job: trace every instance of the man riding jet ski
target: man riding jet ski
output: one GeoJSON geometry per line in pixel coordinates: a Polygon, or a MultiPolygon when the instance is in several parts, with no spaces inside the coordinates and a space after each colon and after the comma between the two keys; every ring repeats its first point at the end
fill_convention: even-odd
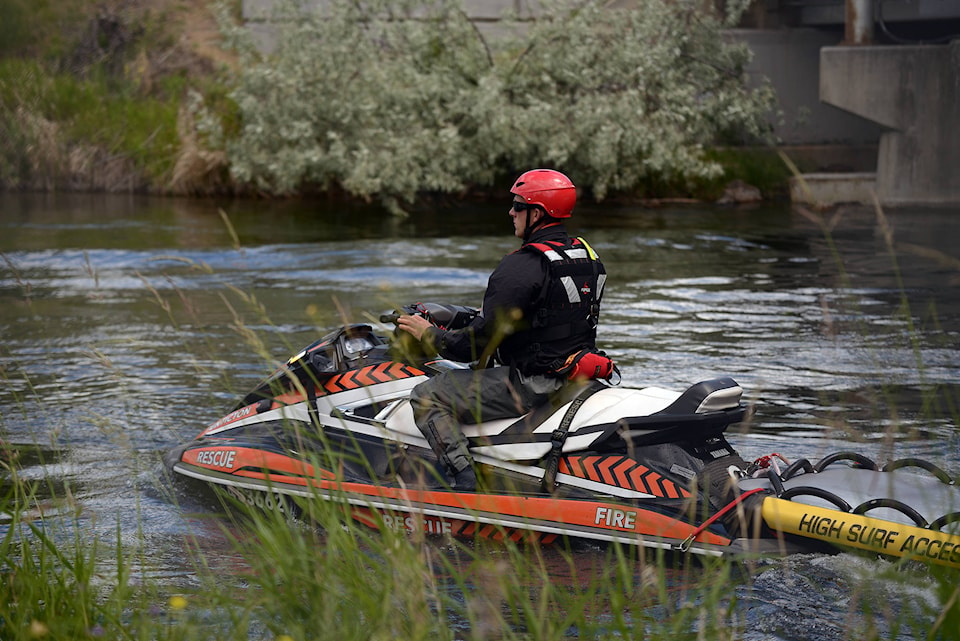
{"type": "Polygon", "coordinates": [[[606,272],[599,258],[583,238],[570,238],[562,221],[571,217],[576,200],[576,188],[568,177],[552,169],[535,169],[522,174],[512,186],[513,201],[510,210],[515,236],[523,241],[520,249],[504,257],[490,277],[480,311],[464,328],[439,328],[420,315],[402,315],[398,320],[399,328],[427,345],[427,349],[455,362],[479,362],[485,366],[495,361],[504,366],[476,369],[451,369],[415,387],[410,397],[416,424],[455,482],[452,487],[466,492],[476,488],[477,480],[467,441],[458,426],[520,416],[542,404],[573,379],[610,378],[614,364],[596,349],[596,333],[606,272]]]}
{"type": "MultiPolygon", "coordinates": [[[[337,329],[301,351],[192,440],[169,451],[165,463],[178,475],[224,490],[243,502],[273,510],[299,510],[299,501],[320,499],[343,504],[347,516],[370,526],[472,538],[477,536],[549,543],[561,536],[712,555],[761,552],[779,554],[847,547],[960,567],[960,495],[952,478],[935,466],[917,459],[898,460],[881,466],[862,456],[841,451],[813,464],[802,458],[788,464],[779,454],[746,463],[723,436],[727,427],[744,419],[741,387],[731,378],[706,379],[680,393],[654,386],[637,389],[614,387],[599,379],[566,385],[523,416],[461,425],[461,431],[482,478],[481,491],[450,488],[446,467],[417,427],[410,398],[416,386],[447,371],[466,370],[466,365],[423,354],[421,343],[400,330],[383,339],[370,324],[352,324],[337,329]]],[[[477,309],[420,302],[381,319],[386,324],[409,314],[422,316],[441,328],[468,326],[477,309]]]]}
{"type": "Polygon", "coordinates": [[[526,539],[543,543],[569,537],[712,555],[749,552],[775,553],[846,547],[960,567],[960,495],[951,476],[927,462],[907,458],[880,466],[858,454],[836,453],[814,464],[802,458],[790,464],[777,455],[745,462],[725,439],[725,428],[744,419],[741,386],[726,376],[698,382],[680,393],[654,386],[631,390],[607,384],[617,368],[594,346],[605,272],[599,258],[584,240],[569,237],[561,224],[575,204],[575,188],[566,176],[550,169],[524,173],[512,187],[514,229],[523,246],[503,259],[490,278],[481,310],[433,303],[412,304],[380,320],[397,326],[386,339],[370,324],[351,324],[337,329],[301,351],[196,438],[171,450],[165,462],[177,474],[229,492],[235,498],[267,509],[296,510],[301,500],[325,499],[344,506],[348,516],[370,526],[466,537],[526,539]]]}

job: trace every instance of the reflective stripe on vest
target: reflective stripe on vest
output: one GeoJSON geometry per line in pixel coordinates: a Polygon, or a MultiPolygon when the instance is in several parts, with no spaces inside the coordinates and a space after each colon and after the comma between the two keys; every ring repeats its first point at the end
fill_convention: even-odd
{"type": "MultiPolygon", "coordinates": [[[[544,243],[530,243],[526,245],[536,249],[553,263],[559,263],[565,260],[582,260],[586,259],[597,260],[598,258],[594,251],[579,237],[572,239],[573,246],[565,247],[544,243]]],[[[589,287],[589,283],[584,283],[582,287],[569,276],[561,276],[559,279],[570,303],[575,305],[582,302],[585,296],[588,301],[601,299],[606,277],[605,273],[596,274],[597,280],[597,291],[594,296],[589,287]]]]}
{"type": "MultiPolygon", "coordinates": [[[[565,276],[560,278],[560,281],[563,285],[570,303],[575,304],[582,302],[582,296],[591,296],[589,286],[585,284],[584,287],[580,287],[574,282],[573,277],[565,276]]],[[[597,274],[597,290],[595,299],[600,301],[606,277],[606,274],[597,274]]]]}

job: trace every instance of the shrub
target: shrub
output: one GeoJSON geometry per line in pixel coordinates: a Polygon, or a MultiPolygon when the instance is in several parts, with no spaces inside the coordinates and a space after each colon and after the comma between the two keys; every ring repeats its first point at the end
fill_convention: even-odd
{"type": "MultiPolygon", "coordinates": [[[[234,177],[267,193],[284,194],[307,188],[340,189],[365,199],[379,198],[390,206],[414,202],[420,192],[455,194],[472,187],[488,186],[531,166],[554,166],[571,174],[599,200],[612,191],[630,191],[655,179],[678,182],[719,177],[723,169],[703,153],[706,146],[721,141],[765,138],[774,97],[771,88],[749,89],[744,78],[749,49],[721,38],[722,28],[736,16],[724,17],[693,3],[652,0],[636,10],[612,9],[592,0],[576,6],[546,0],[530,22],[508,21],[521,35],[488,42],[455,0],[371,0],[363,3],[331,2],[322,15],[290,8],[274,17],[278,44],[272,53],[262,56],[246,33],[243,60],[234,78],[240,125],[237,135],[226,142],[234,177]]],[[[244,30],[233,28],[240,43],[244,30]]]]}

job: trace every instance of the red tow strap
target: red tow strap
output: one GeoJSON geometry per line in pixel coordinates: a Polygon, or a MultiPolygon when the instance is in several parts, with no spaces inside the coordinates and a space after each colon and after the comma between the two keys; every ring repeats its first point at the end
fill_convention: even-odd
{"type": "Polygon", "coordinates": [[[741,494],[711,517],[704,522],[697,528],[682,542],[673,546],[673,549],[687,552],[697,537],[712,524],[737,505],[750,496],[754,494],[766,491],[764,488],[756,488],[741,494]]]}

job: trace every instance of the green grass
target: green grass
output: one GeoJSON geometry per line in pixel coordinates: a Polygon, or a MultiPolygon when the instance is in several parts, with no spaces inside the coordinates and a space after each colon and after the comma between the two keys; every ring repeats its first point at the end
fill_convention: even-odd
{"type": "Polygon", "coordinates": [[[664,198],[690,198],[707,202],[714,202],[720,198],[731,181],[740,180],[759,189],[764,200],[782,200],[789,197],[789,179],[791,174],[778,157],[778,150],[774,147],[713,147],[705,149],[704,154],[706,159],[719,165],[721,172],[717,177],[710,179],[665,178],[661,176],[648,176],[635,191],[635,196],[649,199],[664,198]]]}
{"type": "MultiPolygon", "coordinates": [[[[452,639],[505,639],[632,638],[641,634],[650,639],[691,638],[694,626],[715,639],[733,638],[730,625],[737,629],[729,586],[743,579],[737,566],[725,562],[672,559],[613,544],[601,553],[591,549],[592,563],[584,565],[578,552],[561,543],[547,551],[536,546],[484,540],[466,541],[371,529],[352,520],[343,504],[317,499],[298,500],[300,518],[254,508],[222,496],[222,511],[206,515],[204,528],[218,528],[229,549],[218,547],[216,560],[205,557],[202,542],[188,535],[185,548],[194,578],[188,589],[164,583],[143,546],[143,532],[131,536],[129,523],[116,525],[114,539],[103,540],[62,479],[31,480],[20,475],[20,454],[5,447],[0,460],[0,582],[0,638],[13,641],[122,639],[247,641],[253,639],[293,641],[395,639],[437,641],[452,639]],[[693,576],[680,590],[674,585],[678,570],[693,576]]],[[[24,465],[43,465],[42,454],[22,458],[24,465]]],[[[169,478],[158,486],[164,491],[171,489],[169,478]]]]}
{"type": "Polygon", "coordinates": [[[178,130],[178,117],[189,87],[222,93],[212,72],[178,44],[179,31],[171,33],[172,9],[155,10],[145,7],[103,7],[87,0],[39,1],[4,0],[0,25],[0,187],[34,187],[40,184],[48,189],[69,189],[74,184],[110,189],[113,185],[99,185],[96,176],[123,189],[145,183],[158,192],[168,188],[182,142],[178,130]]]}
{"type": "Polygon", "coordinates": [[[76,19],[90,3],[85,0],[0,0],[0,57],[9,56],[38,56],[51,60],[63,55],[67,46],[66,32],[80,24],[76,19]]]}
{"type": "MultiPolygon", "coordinates": [[[[229,569],[209,567],[198,544],[191,547],[196,575],[192,587],[174,589],[151,577],[136,545],[122,544],[119,529],[115,541],[102,541],[90,536],[78,515],[39,521],[14,514],[0,545],[0,637],[13,641],[102,639],[344,641],[378,639],[441,641],[456,639],[555,640],[564,639],[740,639],[751,627],[737,599],[738,587],[756,579],[749,567],[721,560],[698,560],[679,566],[663,556],[611,544],[602,555],[593,549],[591,564],[578,561],[578,551],[562,547],[549,553],[536,547],[488,541],[462,542],[370,530],[349,520],[339,505],[325,501],[304,502],[305,515],[299,520],[225,501],[230,516],[217,517],[233,551],[229,569]]],[[[955,572],[932,567],[929,577],[944,608],[928,613],[935,623],[925,625],[888,609],[869,579],[850,591],[850,639],[886,639],[873,623],[858,628],[859,610],[882,622],[894,635],[928,629],[930,639],[950,639],[960,623],[955,572]]],[[[906,592],[923,591],[923,573],[886,570],[883,582],[902,582],[906,592]]],[[[29,497],[12,495],[8,484],[4,508],[29,497]]],[[[784,586],[785,594],[804,586],[784,586]]]]}
{"type": "Polygon", "coordinates": [[[705,186],[710,194],[721,195],[724,186],[732,180],[739,179],[758,188],[766,199],[785,198],[790,194],[788,181],[791,174],[779,159],[776,148],[744,147],[712,148],[706,152],[708,157],[717,162],[724,168],[722,178],[705,186]]]}
{"type": "Polygon", "coordinates": [[[52,73],[37,62],[18,59],[0,60],[0,116],[15,113],[18,109],[56,124],[61,134],[61,142],[66,145],[97,145],[112,155],[127,156],[150,177],[161,183],[173,167],[179,147],[177,117],[185,81],[184,77],[174,76],[163,79],[163,91],[144,96],[134,86],[101,73],[80,77],[65,73],[52,73]]]}
{"type": "MultiPolygon", "coordinates": [[[[159,578],[137,537],[122,534],[118,523],[114,539],[105,540],[93,533],[89,517],[71,503],[69,489],[39,501],[38,482],[20,478],[14,456],[5,452],[0,477],[0,510],[8,516],[0,525],[0,638],[14,641],[123,639],[248,641],[252,639],[300,641],[503,639],[555,641],[562,639],[740,639],[750,628],[747,611],[737,599],[762,572],[780,567],[777,561],[754,564],[707,558],[683,558],[616,545],[588,550],[560,542],[548,549],[505,541],[464,541],[370,529],[351,520],[344,505],[324,500],[298,499],[300,518],[246,506],[224,496],[221,511],[207,514],[205,529],[215,523],[227,544],[212,562],[204,556],[203,543],[188,538],[185,548],[195,577],[188,588],[174,587],[159,578]],[[38,505],[60,504],[59,512],[38,519],[38,505]]],[[[928,639],[950,639],[960,620],[955,570],[889,565],[866,570],[881,574],[850,585],[850,618],[845,628],[856,639],[882,639],[876,620],[895,634],[929,630],[928,639]],[[931,586],[943,608],[932,605],[904,615],[886,607],[883,590],[872,587],[878,577],[885,584],[903,584],[905,593],[919,593],[931,586]],[[868,627],[859,627],[859,617],[867,617],[868,627]]],[[[799,582],[783,588],[785,594],[806,588],[799,582]]]]}

